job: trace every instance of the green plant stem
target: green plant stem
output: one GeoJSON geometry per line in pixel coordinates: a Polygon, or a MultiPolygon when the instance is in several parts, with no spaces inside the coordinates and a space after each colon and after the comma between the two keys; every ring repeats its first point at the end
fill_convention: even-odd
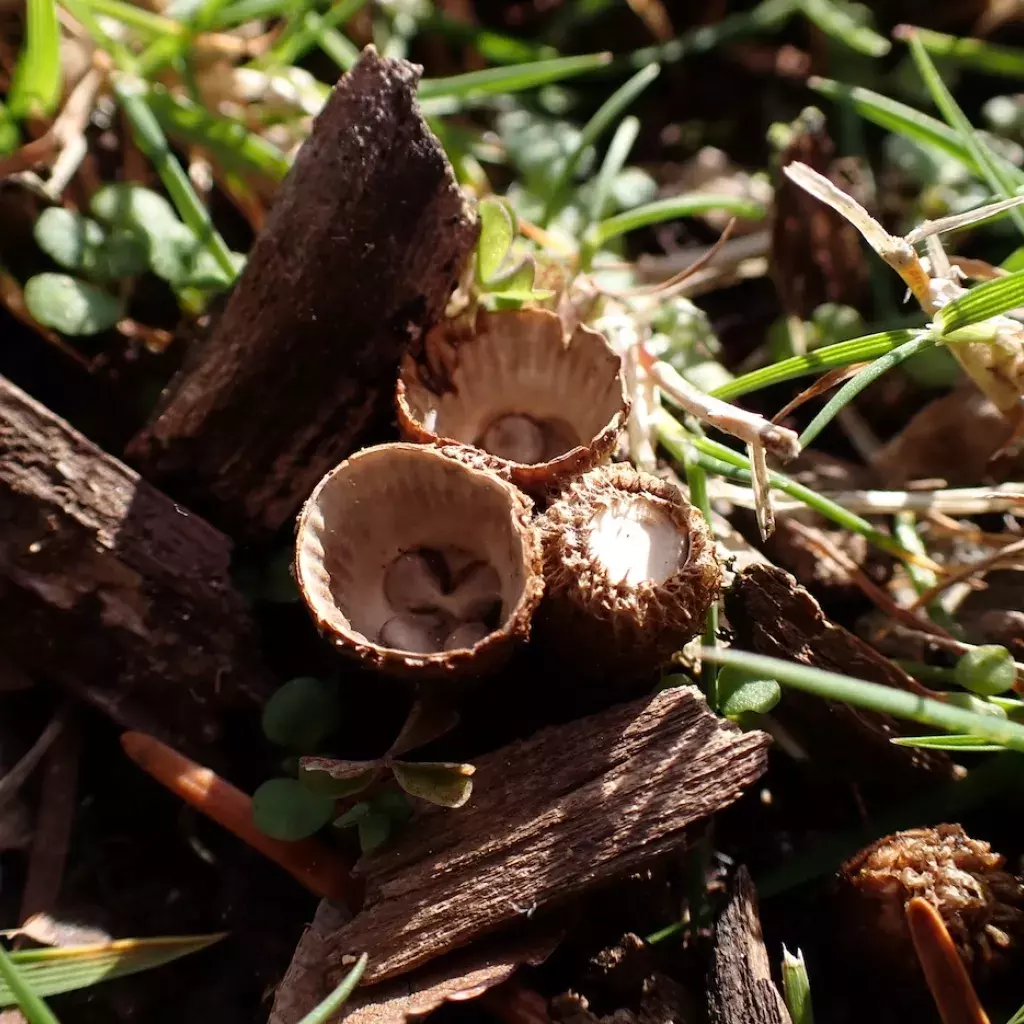
{"type": "Polygon", "coordinates": [[[889,53],[891,46],[888,40],[873,30],[859,23],[845,10],[831,0],[800,0],[799,7],[803,14],[827,35],[858,52],[873,57],[880,57],[889,53]]]}
{"type": "MultiPolygon", "coordinates": [[[[974,129],[941,78],[917,33],[912,30],[905,37],[916,65],[936,105],[947,122],[955,129],[963,145],[985,181],[996,196],[1008,198],[1014,194],[1016,183],[986,146],[981,136],[974,129]]],[[[1024,214],[1017,207],[1008,212],[1019,231],[1024,235],[1024,214]]]]}
{"type": "Polygon", "coordinates": [[[41,117],[51,114],[56,108],[61,97],[62,71],[60,56],[60,30],[54,0],[26,0],[25,39],[17,60],[6,99],[11,114],[14,118],[41,117]]]}
{"type": "MultiPolygon", "coordinates": [[[[896,539],[908,550],[920,555],[927,555],[926,549],[916,528],[916,519],[912,512],[899,512],[894,518],[893,533],[896,539]]],[[[914,562],[905,560],[904,565],[915,592],[919,595],[925,593],[935,586],[937,579],[936,573],[914,562]]],[[[929,602],[926,609],[931,619],[954,636],[959,636],[961,631],[955,620],[944,607],[937,597],[929,602]]]]}
{"type": "MultiPolygon", "coordinates": [[[[712,515],[707,482],[707,473],[695,455],[692,445],[684,449],[683,465],[689,489],[691,503],[699,509],[704,517],[709,529],[713,529],[712,515]]],[[[713,710],[718,711],[717,668],[713,663],[703,662],[701,668],[702,685],[709,707],[713,710]]],[[[704,647],[714,648],[718,645],[719,611],[718,601],[714,601],[708,609],[703,638],[704,647]]]]}
{"type": "MultiPolygon", "coordinates": [[[[366,4],[367,0],[342,0],[322,15],[304,9],[289,25],[273,48],[251,63],[260,68],[293,65],[319,43],[323,46],[323,40],[333,33],[358,13],[366,4]]],[[[355,46],[342,36],[344,54],[343,59],[347,61],[351,58],[358,59],[358,51],[355,46]]]]}
{"type": "MultiPolygon", "coordinates": [[[[624,118],[617,127],[606,152],[594,185],[593,192],[583,227],[583,233],[594,222],[602,218],[607,207],[614,180],[622,170],[639,134],[640,123],[638,118],[630,116],[624,118]]],[[[583,267],[584,271],[590,267],[583,267]]]]}
{"type": "Polygon", "coordinates": [[[582,156],[613,124],[617,122],[638,97],[659,75],[660,67],[656,64],[651,64],[639,71],[613,93],[592,116],[580,133],[576,146],[568,155],[551,184],[541,219],[541,225],[546,227],[555,212],[573,178],[582,156]]]}
{"type": "Polygon", "coordinates": [[[809,447],[831,421],[861,392],[890,370],[912,356],[935,346],[939,340],[934,334],[926,333],[906,342],[876,360],[859,372],[841,388],[826,404],[805,429],[799,439],[802,448],[809,447]]]}
{"type": "Polygon", "coordinates": [[[231,259],[230,251],[213,224],[209,214],[196,195],[187,176],[171,152],[158,121],[144,99],[146,85],[137,79],[121,74],[112,76],[112,88],[132,126],[136,143],[153,164],[162,182],[184,223],[191,229],[232,281],[237,276],[237,269],[231,259]]]}
{"type": "Polygon", "coordinates": [[[605,53],[591,54],[538,61],[528,64],[484,69],[444,78],[422,79],[419,89],[420,100],[448,97],[462,98],[488,96],[525,90],[593,71],[608,64],[612,55],[605,53]]]}
{"type": "Polygon", "coordinates": [[[1024,49],[995,44],[977,38],[961,38],[922,28],[916,28],[915,32],[922,46],[932,54],[949,59],[987,74],[1002,75],[1017,79],[1024,77],[1024,49]]]}
{"type": "Polygon", "coordinates": [[[1024,752],[1024,726],[1006,719],[972,713],[957,706],[902,690],[783,660],[735,650],[707,649],[702,655],[721,665],[731,666],[767,678],[773,678],[782,685],[826,699],[848,704],[855,707],[939,728],[953,734],[969,735],[1020,752],[1024,752]]]}
{"type": "Polygon", "coordinates": [[[58,1020],[42,999],[38,997],[21,977],[17,969],[12,963],[2,945],[0,945],[0,977],[11,990],[17,1000],[19,1006],[29,1024],[59,1024],[58,1020]]]}

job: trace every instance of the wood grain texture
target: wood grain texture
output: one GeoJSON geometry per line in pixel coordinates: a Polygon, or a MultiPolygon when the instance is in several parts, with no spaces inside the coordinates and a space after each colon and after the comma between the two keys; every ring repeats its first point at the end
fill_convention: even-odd
{"type": "Polygon", "coordinates": [[[260,663],[247,613],[229,578],[230,541],[207,523],[173,502],[5,379],[0,378],[0,601],[0,646],[23,668],[59,682],[103,709],[121,724],[157,733],[175,743],[195,744],[215,738],[220,710],[251,706],[271,685],[260,663]]]}
{"type": "Polygon", "coordinates": [[[171,384],[152,422],[133,441],[128,450],[149,476],[232,532],[260,537],[284,524],[327,471],[391,422],[396,374],[401,355],[440,315],[475,240],[477,227],[439,143],[426,126],[415,101],[420,68],[403,61],[380,58],[368,47],[354,68],[339,81],[300,151],[250,255],[247,266],[218,323],[171,384]]]}
{"type": "Polygon", "coordinates": [[[708,1004],[710,1024],[792,1024],[784,1002],[771,977],[770,961],[765,946],[759,917],[756,891],[746,868],[740,867],[734,879],[729,900],[715,925],[715,941],[709,977],[708,1004]]]}
{"type": "MultiPolygon", "coordinates": [[[[830,621],[812,596],[787,573],[771,565],[754,565],[740,573],[726,595],[725,606],[736,648],[803,664],[912,692],[926,692],[902,670],[860,638],[830,621]]],[[[896,746],[890,740],[908,730],[893,718],[788,689],[773,714],[809,754],[814,765],[844,774],[865,786],[875,785],[889,797],[894,791],[911,792],[955,774],[955,766],[943,753],[896,746]]]]}
{"type": "Polygon", "coordinates": [[[714,716],[693,689],[678,687],[562,726],[554,726],[478,760],[472,800],[461,810],[426,809],[394,846],[356,865],[368,882],[365,908],[335,936],[330,959],[335,978],[344,973],[345,958],[366,951],[370,956],[366,984],[399,974],[535,911],[539,912],[629,872],[648,861],[686,844],[688,826],[730,804],[765,770],[767,737],[757,732],[744,733],[714,716]]]}

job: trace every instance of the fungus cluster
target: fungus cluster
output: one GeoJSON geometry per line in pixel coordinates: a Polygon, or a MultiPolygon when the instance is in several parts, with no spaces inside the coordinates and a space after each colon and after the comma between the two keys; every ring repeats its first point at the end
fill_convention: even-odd
{"type": "Polygon", "coordinates": [[[547,594],[539,620],[546,648],[586,664],[587,678],[650,673],[701,630],[708,607],[718,594],[722,575],[705,522],[675,486],[621,464],[606,464],[624,428],[628,411],[620,358],[600,333],[581,325],[567,335],[558,316],[544,309],[479,314],[471,324],[445,322],[427,335],[421,353],[405,358],[396,387],[399,422],[405,441],[362,450],[331,472],[314,490],[299,519],[296,566],[301,591],[321,631],[342,650],[385,672],[422,679],[492,672],[528,635],[545,590],[547,594]]]}

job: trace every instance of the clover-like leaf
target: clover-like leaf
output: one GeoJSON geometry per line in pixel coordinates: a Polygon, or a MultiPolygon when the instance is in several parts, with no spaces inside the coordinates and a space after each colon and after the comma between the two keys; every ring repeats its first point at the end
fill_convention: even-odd
{"type": "Polygon", "coordinates": [[[121,316],[121,306],[115,297],[91,284],[65,274],[43,273],[29,279],[25,286],[24,295],[27,308],[34,318],[42,324],[69,336],[97,334],[113,326],[121,316]]]}
{"type": "Polygon", "coordinates": [[[776,706],[781,697],[781,688],[776,680],[760,678],[733,667],[726,667],[721,669],[718,675],[718,689],[719,709],[723,715],[732,720],[737,720],[749,713],[766,713],[776,706]]]}
{"type": "Polygon", "coordinates": [[[336,799],[355,794],[364,790],[383,772],[383,761],[352,761],[311,756],[300,758],[300,780],[306,788],[323,795],[328,795],[336,799]]]}
{"type": "Polygon", "coordinates": [[[480,284],[487,284],[499,271],[505,262],[510,251],[517,231],[517,224],[515,215],[508,203],[497,197],[489,196],[481,199],[478,205],[478,214],[480,225],[480,233],[477,245],[477,262],[476,269],[477,279],[480,284]]]}
{"type": "Polygon", "coordinates": [[[77,213],[58,206],[45,209],[36,220],[33,231],[36,242],[43,251],[63,267],[75,271],[89,273],[93,271],[106,238],[106,233],[98,223],[77,213]]]}
{"type": "Polygon", "coordinates": [[[294,751],[311,751],[338,726],[341,714],[341,705],[336,685],[312,677],[299,677],[286,683],[273,694],[264,707],[262,717],[263,732],[271,742],[294,751]]]}
{"type": "Polygon", "coordinates": [[[487,292],[506,291],[532,291],[536,274],[536,262],[532,255],[526,254],[519,260],[505,268],[501,269],[499,273],[487,281],[486,288],[487,292]]]}
{"type": "Polygon", "coordinates": [[[463,806],[470,798],[472,791],[472,776],[475,771],[474,765],[442,762],[420,763],[396,762],[391,765],[394,777],[403,790],[410,795],[443,807],[456,808],[463,806]]]}
{"type": "Polygon", "coordinates": [[[259,830],[272,838],[289,841],[296,841],[314,834],[330,820],[334,811],[334,799],[313,792],[294,779],[280,778],[267,781],[258,788],[252,799],[253,818],[259,830]]]}
{"type": "Polygon", "coordinates": [[[430,743],[454,729],[459,721],[459,713],[444,701],[432,698],[418,697],[413,704],[398,736],[388,751],[389,756],[397,757],[430,743]]]}
{"type": "Polygon", "coordinates": [[[391,818],[386,812],[374,809],[370,802],[359,802],[334,822],[337,827],[356,827],[361,851],[366,855],[381,846],[390,838],[394,830],[394,824],[391,818]]]}
{"type": "Polygon", "coordinates": [[[90,204],[90,211],[96,219],[115,228],[134,230],[153,238],[167,229],[169,225],[181,223],[173,207],[165,198],[152,190],[136,184],[111,184],[102,187],[95,193],[90,204]]]}

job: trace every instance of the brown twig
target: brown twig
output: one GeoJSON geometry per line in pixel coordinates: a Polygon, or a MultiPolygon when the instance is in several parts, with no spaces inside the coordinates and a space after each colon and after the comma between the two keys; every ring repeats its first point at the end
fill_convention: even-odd
{"type": "Polygon", "coordinates": [[[1010,543],[983,558],[949,573],[945,578],[919,595],[906,611],[913,612],[933,601],[952,585],[988,571],[1010,556],[1024,552],[1024,540],[1018,540],[1010,543]]]}
{"type": "Polygon", "coordinates": [[[966,969],[939,913],[929,901],[921,897],[913,897],[906,906],[906,916],[912,939],[929,988],[944,1024],[989,1024],[989,1019],[979,1001],[966,969]]]}

